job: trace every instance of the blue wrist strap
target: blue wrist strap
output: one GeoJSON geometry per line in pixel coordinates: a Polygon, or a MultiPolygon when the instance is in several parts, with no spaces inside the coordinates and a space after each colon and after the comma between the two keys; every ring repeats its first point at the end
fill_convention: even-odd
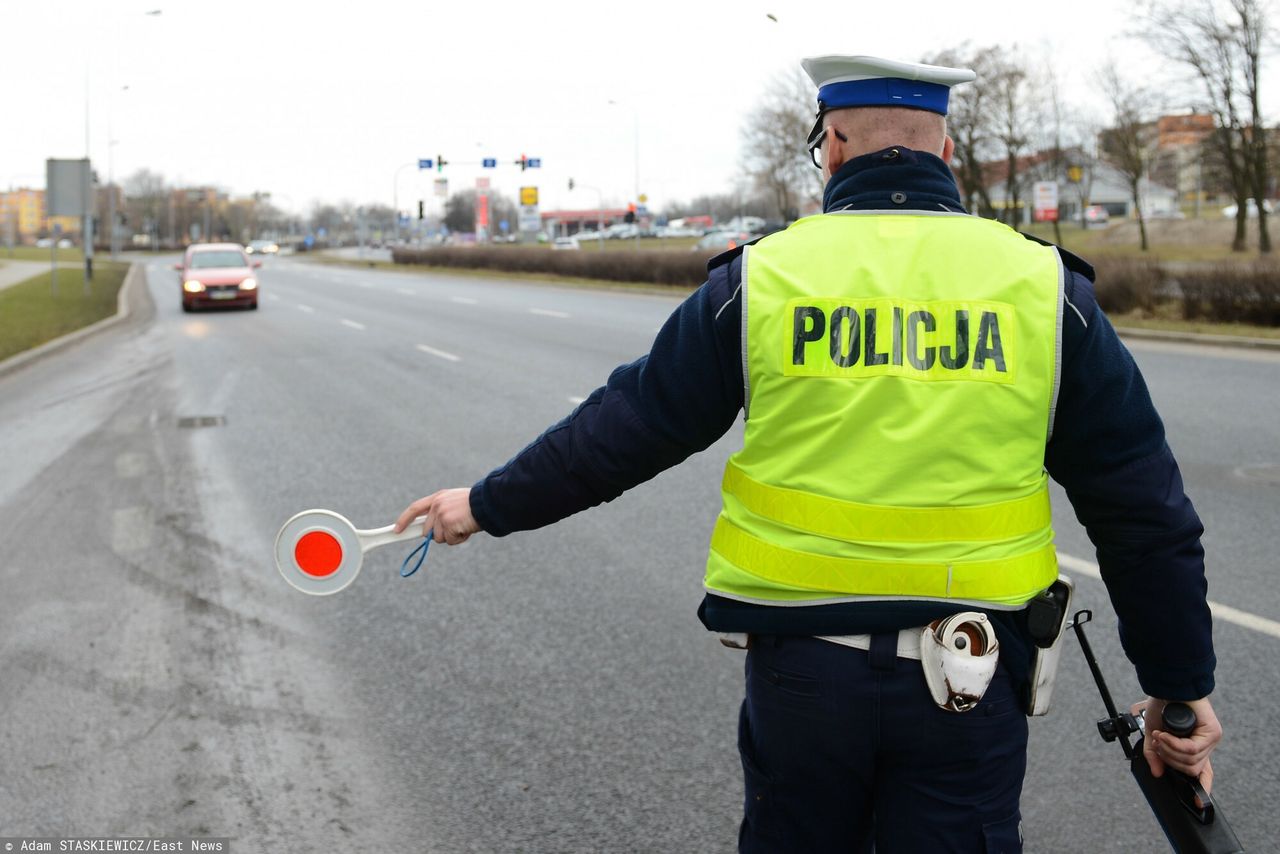
{"type": "Polygon", "coordinates": [[[411,576],[417,572],[425,559],[432,538],[429,536],[424,538],[420,544],[405,558],[400,569],[400,574],[403,579],[411,576]],[[417,554],[417,560],[411,569],[406,570],[410,562],[417,554]]]}

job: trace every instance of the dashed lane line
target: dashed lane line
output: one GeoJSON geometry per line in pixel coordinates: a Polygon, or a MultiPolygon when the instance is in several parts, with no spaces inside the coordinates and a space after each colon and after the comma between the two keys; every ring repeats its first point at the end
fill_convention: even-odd
{"type": "Polygon", "coordinates": [[[529,313],[542,316],[566,319],[572,317],[569,313],[560,311],[537,308],[530,308],[529,313]]]}
{"type": "Polygon", "coordinates": [[[397,288],[397,293],[404,295],[412,295],[415,293],[412,289],[406,288],[397,288]]]}
{"type": "Polygon", "coordinates": [[[370,289],[374,288],[374,284],[364,281],[357,282],[358,286],[363,288],[370,289]]]}
{"type": "MultiPolygon", "coordinates": [[[[1280,639],[1280,622],[1263,617],[1210,600],[1208,604],[1213,615],[1217,619],[1227,622],[1280,639]]],[[[1101,581],[1100,567],[1089,561],[1059,552],[1058,561],[1060,565],[1070,570],[1101,581]]]]}
{"type": "Polygon", "coordinates": [[[298,304],[298,309],[306,313],[314,313],[314,308],[308,305],[304,304],[298,304]]]}
{"type": "Polygon", "coordinates": [[[476,305],[479,301],[473,298],[472,298],[455,296],[450,298],[452,302],[465,305],[476,305]]]}
{"type": "Polygon", "coordinates": [[[266,297],[269,301],[276,302],[280,301],[281,297],[275,294],[267,294],[266,297]]]}
{"type": "Polygon", "coordinates": [[[344,318],[340,320],[342,324],[354,329],[361,330],[366,330],[366,325],[344,318]]]}
{"type": "Polygon", "coordinates": [[[457,362],[461,361],[461,357],[455,354],[440,350],[424,344],[418,344],[417,349],[422,352],[426,353],[451,362],[457,362]]]}

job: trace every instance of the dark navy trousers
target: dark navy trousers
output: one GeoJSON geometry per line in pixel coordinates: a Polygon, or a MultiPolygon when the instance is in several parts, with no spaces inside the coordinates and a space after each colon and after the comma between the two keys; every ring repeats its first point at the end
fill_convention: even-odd
{"type": "Polygon", "coordinates": [[[746,696],[740,714],[739,745],[745,780],[745,807],[738,848],[744,854],[767,852],[870,852],[896,854],[907,852],[1022,852],[1019,801],[1026,765],[1027,721],[1002,665],[979,705],[967,713],[944,712],[931,699],[918,661],[896,658],[896,634],[874,636],[870,652],[805,637],[753,636],[746,663],[746,696]]]}

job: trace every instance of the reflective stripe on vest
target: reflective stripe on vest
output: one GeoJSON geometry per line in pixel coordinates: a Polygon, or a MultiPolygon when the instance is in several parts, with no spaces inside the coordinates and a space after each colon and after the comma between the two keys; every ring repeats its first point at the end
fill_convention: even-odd
{"type": "Polygon", "coordinates": [[[1032,243],[1001,224],[963,215],[862,213],[818,215],[760,241],[744,251],[742,293],[745,398],[749,408],[743,448],[726,465],[721,516],[712,539],[705,584],[711,593],[768,604],[801,605],[865,598],[929,598],[1015,608],[1052,583],[1057,573],[1043,455],[1056,397],[1063,277],[1056,250],[1032,243]]]}
{"type": "Polygon", "coordinates": [[[735,496],[750,512],[797,530],[843,540],[868,542],[1001,541],[1041,531],[1052,523],[1047,475],[1043,477],[1040,488],[1028,496],[991,504],[943,507],[905,507],[862,504],[769,485],[753,480],[731,459],[726,463],[722,488],[735,496]]]}

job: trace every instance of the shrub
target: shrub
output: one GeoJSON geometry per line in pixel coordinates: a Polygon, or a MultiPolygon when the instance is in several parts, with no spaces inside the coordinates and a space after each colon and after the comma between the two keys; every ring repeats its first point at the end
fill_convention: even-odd
{"type": "Polygon", "coordinates": [[[1280,326],[1280,265],[1270,261],[1251,264],[1218,265],[1209,268],[1193,269],[1178,273],[1176,277],[1182,292],[1183,319],[1233,323],[1244,323],[1263,326],[1280,326]]]}
{"type": "Polygon", "coordinates": [[[614,281],[676,286],[695,287],[706,280],[706,261],[701,255],[687,252],[653,250],[649,251],[557,252],[542,248],[448,247],[417,249],[398,247],[393,250],[392,256],[395,263],[547,274],[614,281]]]}
{"type": "Polygon", "coordinates": [[[1107,314],[1124,314],[1136,310],[1151,313],[1162,295],[1169,296],[1163,287],[1165,274],[1159,263],[1150,259],[1113,258],[1099,260],[1095,266],[1097,277],[1095,292],[1098,305],[1107,314]]]}

